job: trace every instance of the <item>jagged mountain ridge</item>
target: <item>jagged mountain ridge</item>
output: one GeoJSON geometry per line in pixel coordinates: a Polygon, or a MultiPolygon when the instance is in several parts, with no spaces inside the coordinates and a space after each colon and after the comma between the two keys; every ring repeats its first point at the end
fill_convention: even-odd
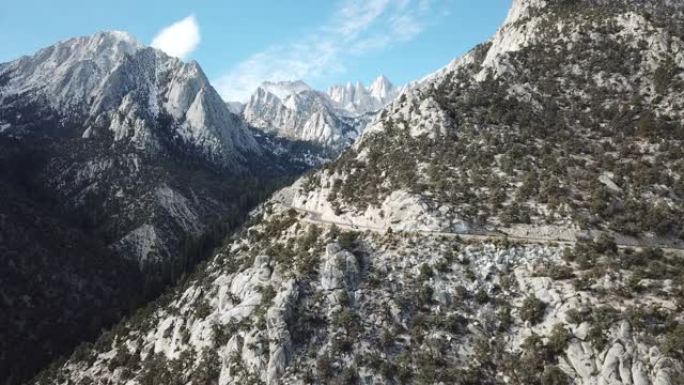
{"type": "Polygon", "coordinates": [[[331,146],[346,141],[353,133],[353,128],[344,124],[331,108],[325,95],[315,91],[302,82],[286,82],[274,83],[266,82],[254,93],[244,108],[243,115],[246,121],[252,126],[270,133],[289,138],[309,141],[331,146]]]}
{"type": "Polygon", "coordinates": [[[327,94],[338,108],[351,114],[358,115],[375,112],[383,108],[402,92],[403,87],[396,87],[383,75],[381,75],[373,81],[368,88],[359,82],[354,84],[348,83],[345,85],[334,85],[328,88],[327,94]]]}
{"type": "MultiPolygon", "coordinates": [[[[92,36],[68,40],[42,50],[34,55],[3,65],[0,74],[0,123],[2,135],[26,142],[58,139],[63,146],[70,147],[70,153],[57,154],[46,176],[49,185],[63,195],[72,207],[83,206],[85,197],[91,192],[104,195],[109,199],[123,196],[132,183],[121,192],[99,178],[108,178],[106,169],[123,168],[132,175],[141,173],[141,164],[162,161],[174,162],[178,161],[203,163],[207,169],[239,176],[251,172],[252,165],[267,162],[262,150],[245,124],[228,110],[195,61],[188,65],[157,50],[144,47],[128,34],[121,32],[104,32],[92,36]],[[97,189],[114,189],[106,193],[97,189]]],[[[176,219],[186,231],[197,230],[198,223],[191,223],[198,213],[186,206],[190,201],[174,202],[172,189],[162,186],[172,196],[161,200],[177,206],[166,210],[179,215],[176,219]]]]}
{"type": "Polygon", "coordinates": [[[222,166],[240,167],[240,163],[245,161],[243,153],[258,152],[258,147],[239,120],[229,113],[196,62],[186,64],[157,50],[143,46],[128,34],[121,32],[103,32],[90,37],[71,39],[40,51],[36,55],[5,64],[0,73],[0,102],[3,106],[3,115],[0,120],[4,133],[16,136],[32,130],[31,121],[22,121],[22,116],[31,120],[31,115],[21,114],[21,110],[36,105],[50,109],[41,113],[65,126],[72,122],[84,127],[83,131],[69,134],[89,138],[101,135],[112,135],[115,141],[126,141],[138,148],[152,151],[162,146],[161,141],[168,140],[166,133],[155,132],[160,122],[173,124],[172,137],[222,166]]]}
{"type": "Polygon", "coordinates": [[[627,7],[600,8],[591,0],[568,3],[516,0],[506,24],[492,40],[426,79],[386,109],[357,143],[328,167],[279,192],[256,213],[251,223],[190,281],[152,309],[118,328],[93,348],[81,350],[67,362],[36,380],[38,384],[107,380],[119,383],[148,381],[292,384],[362,383],[548,384],[640,384],[674,385],[682,383],[684,334],[683,306],[684,278],[680,249],[628,248],[619,238],[620,247],[605,233],[622,234],[624,224],[638,236],[645,231],[660,232],[672,243],[676,228],[667,212],[649,215],[651,208],[633,204],[635,193],[676,211],[681,209],[681,127],[674,118],[681,115],[682,67],[681,15],[657,1],[619,2],[627,7]],[[591,241],[577,240],[575,229],[601,229],[603,236],[591,241]],[[586,224],[559,208],[564,207],[590,215],[586,224]],[[595,203],[583,206],[589,187],[597,188],[595,203]],[[473,231],[508,230],[511,238],[473,231]],[[647,18],[633,3],[658,12],[647,18]],[[534,225],[512,233],[509,225],[534,225]],[[567,238],[552,227],[572,230],[567,238]],[[654,116],[646,112],[650,102],[655,106],[654,116]],[[587,176],[577,170],[598,168],[587,176]],[[672,53],[674,63],[659,56],[672,53]]]}
{"type": "Polygon", "coordinates": [[[383,76],[379,76],[368,89],[360,83],[354,85],[350,83],[345,86],[332,86],[327,93],[314,90],[301,81],[265,82],[258,88],[241,111],[246,121],[251,125],[266,132],[287,138],[312,142],[338,151],[347,147],[362,133],[364,128],[372,119],[372,115],[391,101],[401,92],[396,88],[383,76]]]}

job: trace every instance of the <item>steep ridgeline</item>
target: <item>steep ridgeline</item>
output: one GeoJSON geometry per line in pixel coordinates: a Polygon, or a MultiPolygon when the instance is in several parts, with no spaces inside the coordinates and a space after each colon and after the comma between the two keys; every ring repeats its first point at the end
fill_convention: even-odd
{"type": "MultiPolygon", "coordinates": [[[[363,131],[366,125],[372,120],[374,113],[392,101],[401,92],[382,75],[368,89],[361,84],[331,87],[327,94],[313,89],[301,81],[287,82],[265,82],[257,89],[248,102],[241,110],[246,121],[252,126],[265,132],[289,139],[310,142],[319,146],[333,155],[350,146],[363,131]]],[[[234,103],[229,103],[235,112],[240,107],[234,103]]]]}
{"type": "Polygon", "coordinates": [[[22,203],[0,205],[0,245],[3,273],[0,299],[0,383],[11,382],[33,373],[47,359],[68,351],[80,341],[78,330],[84,330],[80,338],[87,338],[136,304],[140,296],[153,296],[163,282],[174,280],[191,267],[213,242],[222,239],[230,226],[237,225],[248,210],[289,177],[307,169],[309,165],[289,162],[284,155],[272,154],[264,150],[241,119],[229,111],[196,63],[186,63],[144,46],[123,32],[107,32],[65,41],[0,67],[0,194],[13,203],[19,195],[22,203]],[[145,277],[128,273],[142,269],[145,277]],[[31,285],[17,278],[26,276],[31,285]],[[119,261],[99,262],[107,258],[119,261]],[[124,290],[115,284],[128,285],[124,290]]]}
{"type": "Polygon", "coordinates": [[[191,384],[377,384],[676,385],[684,383],[684,254],[680,248],[683,168],[681,128],[684,54],[682,5],[664,1],[545,1],[517,0],[501,30],[487,43],[422,81],[386,109],[355,145],[329,166],[282,190],[253,214],[252,221],[191,278],[167,296],[37,377],[34,383],[191,384]],[[669,247],[628,246],[637,241],[669,247]]]}
{"type": "Polygon", "coordinates": [[[516,3],[504,28],[490,41],[431,76],[384,110],[357,145],[322,173],[313,175],[307,186],[311,193],[298,196],[299,204],[328,216],[372,226],[390,226],[395,219],[412,228],[436,231],[502,231],[511,235],[531,235],[572,240],[590,230],[609,232],[622,242],[682,245],[684,225],[680,218],[684,214],[683,105],[684,82],[681,71],[684,55],[679,7],[672,11],[665,3],[649,1],[638,7],[615,1],[604,7],[601,2],[553,2],[541,9],[544,2],[520,1],[516,3]],[[389,217],[382,212],[398,213],[400,207],[412,208],[400,217],[389,217]],[[406,156],[407,148],[415,156],[406,156]]]}

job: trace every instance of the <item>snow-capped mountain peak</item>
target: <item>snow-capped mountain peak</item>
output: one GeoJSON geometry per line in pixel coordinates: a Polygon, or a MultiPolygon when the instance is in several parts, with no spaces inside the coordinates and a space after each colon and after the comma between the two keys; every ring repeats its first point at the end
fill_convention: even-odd
{"type": "Polygon", "coordinates": [[[384,107],[396,97],[399,92],[385,76],[381,74],[367,89],[360,81],[354,84],[348,83],[345,85],[335,85],[330,87],[327,93],[329,97],[335,104],[337,108],[352,114],[360,115],[376,111],[384,107]]]}
{"type": "Polygon", "coordinates": [[[385,99],[391,96],[392,92],[395,90],[393,84],[383,75],[376,78],[369,88],[369,91],[372,96],[379,99],[385,99]]]}

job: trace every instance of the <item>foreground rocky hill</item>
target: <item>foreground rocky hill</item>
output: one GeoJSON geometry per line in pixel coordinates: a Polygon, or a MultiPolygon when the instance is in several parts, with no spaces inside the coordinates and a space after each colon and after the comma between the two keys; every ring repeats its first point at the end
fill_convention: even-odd
{"type": "Polygon", "coordinates": [[[599,2],[547,2],[516,2],[507,22],[494,38],[425,80],[422,86],[393,103],[353,149],[307,182],[304,193],[297,197],[298,205],[323,213],[326,218],[376,226],[406,219],[418,228],[439,231],[502,231],[512,235],[537,235],[543,238],[572,240],[588,231],[609,232],[623,243],[682,244],[683,182],[682,144],[683,134],[681,100],[684,84],[681,71],[684,55],[681,37],[681,5],[665,2],[611,2],[610,8],[599,2]],[[400,207],[412,208],[404,214],[398,213],[400,207]]]}
{"type": "Polygon", "coordinates": [[[627,384],[676,384],[681,382],[682,334],[681,317],[681,256],[647,250],[616,249],[610,242],[586,243],[571,247],[500,242],[467,242],[455,236],[439,236],[417,233],[357,233],[307,223],[302,214],[267,205],[262,217],[182,287],[100,339],[96,345],[82,347],[67,361],[38,377],[35,383],[136,383],[145,384],[160,383],[351,383],[570,384],[616,383],[627,384]]]}
{"type": "Polygon", "coordinates": [[[98,340],[97,344],[81,346],[68,360],[57,362],[33,381],[37,384],[98,383],[145,384],[161,383],[374,384],[603,384],[674,385],[684,383],[684,255],[682,249],[682,129],[683,7],[679,2],[651,0],[611,1],[588,0],[566,1],[517,0],[501,30],[492,40],[424,80],[380,113],[379,120],[339,160],[280,191],[251,215],[250,222],[184,283],[98,340]]]}

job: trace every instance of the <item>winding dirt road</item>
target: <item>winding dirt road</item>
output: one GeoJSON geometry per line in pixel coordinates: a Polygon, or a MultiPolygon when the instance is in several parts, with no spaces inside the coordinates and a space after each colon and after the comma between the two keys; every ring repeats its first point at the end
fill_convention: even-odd
{"type": "MultiPolygon", "coordinates": [[[[523,237],[508,235],[504,233],[462,233],[430,231],[423,231],[417,230],[409,233],[436,236],[440,236],[458,238],[468,241],[481,241],[506,240],[517,243],[526,244],[554,244],[562,246],[574,246],[577,241],[569,240],[562,240],[549,238],[523,237]]],[[[330,226],[334,225],[341,229],[356,231],[369,231],[377,233],[386,233],[389,229],[385,227],[376,227],[359,225],[348,222],[338,221],[323,219],[321,213],[279,202],[286,209],[292,209],[304,215],[303,220],[309,223],[326,226],[330,226]]],[[[666,252],[684,256],[684,248],[656,244],[647,246],[652,247],[657,247],[666,252]]],[[[622,249],[631,248],[639,248],[645,246],[640,244],[618,244],[617,247],[622,249]]]]}

